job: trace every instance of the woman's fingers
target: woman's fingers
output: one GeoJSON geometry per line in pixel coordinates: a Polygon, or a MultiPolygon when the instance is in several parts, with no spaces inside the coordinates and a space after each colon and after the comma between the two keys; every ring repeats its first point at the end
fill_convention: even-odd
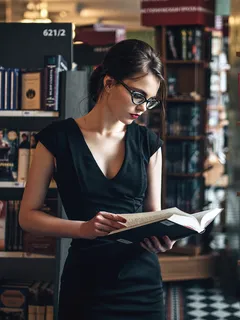
{"type": "Polygon", "coordinates": [[[155,248],[154,244],[153,243],[150,239],[146,238],[144,240],[144,244],[147,246],[148,250],[152,252],[156,252],[160,250],[160,248],[155,248]]]}
{"type": "Polygon", "coordinates": [[[117,215],[112,214],[108,213],[103,213],[101,212],[97,214],[96,220],[97,222],[103,225],[111,227],[111,231],[118,229],[123,229],[121,228],[127,227],[125,225],[120,222],[126,222],[126,220],[121,217],[120,217],[117,215]],[[123,219],[120,219],[121,218],[123,219]]]}
{"type": "Polygon", "coordinates": [[[161,243],[157,237],[153,236],[150,238],[146,238],[143,240],[145,241],[140,243],[142,247],[149,251],[156,253],[162,252],[166,252],[168,250],[172,249],[173,245],[175,242],[176,241],[171,241],[169,237],[167,236],[162,237],[164,244],[161,243]]]}
{"type": "Polygon", "coordinates": [[[147,245],[145,243],[141,242],[140,241],[140,245],[146,250],[150,252],[152,251],[147,247],[147,245]]]}
{"type": "Polygon", "coordinates": [[[173,246],[176,241],[172,241],[168,236],[164,236],[163,239],[166,245],[165,246],[167,249],[168,250],[172,249],[173,246]]]}
{"type": "Polygon", "coordinates": [[[153,243],[154,249],[156,253],[161,252],[165,252],[167,249],[165,245],[161,244],[161,243],[157,237],[153,236],[152,238],[151,236],[151,239],[153,243]]]}
{"type": "Polygon", "coordinates": [[[124,218],[120,215],[107,212],[102,211],[98,213],[100,214],[104,217],[111,220],[116,221],[123,222],[121,223],[126,223],[126,219],[124,218]]]}
{"type": "Polygon", "coordinates": [[[116,230],[116,228],[100,223],[96,222],[95,225],[95,227],[97,231],[101,231],[109,233],[115,230],[116,230]]]}

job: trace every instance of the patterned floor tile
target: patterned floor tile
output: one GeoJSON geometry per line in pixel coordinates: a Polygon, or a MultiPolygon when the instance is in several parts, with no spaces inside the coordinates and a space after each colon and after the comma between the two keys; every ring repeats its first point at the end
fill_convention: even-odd
{"type": "Polygon", "coordinates": [[[175,301],[171,301],[171,306],[169,310],[172,308],[171,316],[167,317],[167,320],[240,320],[240,301],[234,300],[228,297],[224,294],[220,288],[216,287],[210,287],[209,284],[200,281],[194,282],[196,283],[191,282],[173,283],[169,286],[168,284],[165,297],[172,296],[167,303],[174,297],[175,301]],[[180,310],[184,310],[184,317],[179,315],[174,318],[174,316],[176,313],[176,309],[180,310]],[[168,290],[172,290],[170,295],[168,290]]]}

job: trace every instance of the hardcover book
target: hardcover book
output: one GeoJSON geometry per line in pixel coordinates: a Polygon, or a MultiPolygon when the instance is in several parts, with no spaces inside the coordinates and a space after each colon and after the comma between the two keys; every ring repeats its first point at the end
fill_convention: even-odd
{"type": "Polygon", "coordinates": [[[172,240],[176,240],[198,234],[204,233],[204,232],[208,226],[223,209],[216,208],[216,209],[207,210],[192,214],[189,214],[174,207],[165,210],[132,214],[119,214],[127,220],[125,228],[111,232],[107,236],[103,237],[107,240],[113,240],[128,244],[135,242],[139,242],[146,238],[153,236],[161,237],[167,235],[172,240]]]}

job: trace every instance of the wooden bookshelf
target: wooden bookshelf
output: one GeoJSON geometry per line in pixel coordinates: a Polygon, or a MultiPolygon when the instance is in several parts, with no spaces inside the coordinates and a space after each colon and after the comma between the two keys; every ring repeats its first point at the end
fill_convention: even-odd
{"type": "Polygon", "coordinates": [[[214,278],[216,275],[216,267],[218,255],[214,253],[206,255],[189,256],[181,255],[173,254],[175,255],[167,254],[159,254],[159,261],[161,266],[162,278],[164,282],[171,281],[181,281],[199,279],[205,279],[214,278]]]}
{"type": "Polygon", "coordinates": [[[55,117],[59,117],[59,112],[55,111],[56,112],[51,111],[37,110],[0,110],[0,117],[50,117],[54,118],[55,117]]]}
{"type": "Polygon", "coordinates": [[[35,259],[55,259],[55,256],[51,255],[36,254],[32,253],[20,252],[6,252],[0,251],[0,258],[18,258],[35,259]]]}
{"type": "MultiPolygon", "coordinates": [[[[167,121],[161,124],[161,115],[158,109],[153,112],[154,120],[154,124],[152,129],[160,134],[164,141],[163,150],[163,171],[162,204],[163,208],[167,207],[166,201],[170,188],[167,192],[168,185],[175,182],[179,183],[175,190],[181,190],[181,196],[174,194],[174,191],[169,200],[173,206],[175,201],[186,194],[186,200],[189,204],[192,199],[187,199],[187,194],[183,189],[186,188],[180,185],[184,183],[186,186],[197,185],[199,192],[199,196],[198,200],[199,206],[198,212],[204,209],[206,204],[204,197],[206,188],[204,176],[213,166],[209,166],[205,167],[206,130],[207,114],[207,100],[208,94],[207,89],[210,85],[206,85],[206,74],[207,70],[205,67],[209,65],[210,59],[206,47],[202,46],[202,55],[201,60],[170,60],[170,56],[168,56],[167,41],[167,29],[172,26],[160,26],[155,28],[156,34],[156,48],[161,53],[164,75],[167,85],[170,74],[175,80],[174,84],[175,89],[171,96],[169,95],[166,100],[166,111],[167,121]],[[178,172],[173,167],[175,163],[171,164],[172,170],[177,172],[167,171],[166,166],[166,159],[167,149],[169,145],[174,151],[174,142],[177,146],[182,143],[184,147],[192,142],[197,144],[201,160],[201,165],[197,167],[196,172],[191,173],[186,169],[182,173],[178,172]],[[176,116],[177,112],[185,114],[188,114],[188,106],[190,113],[191,108],[195,108],[195,112],[199,112],[200,123],[199,128],[195,130],[197,134],[193,136],[185,134],[181,136],[179,131],[186,132],[186,122],[182,123],[176,116]],[[168,124],[170,127],[169,118],[172,114],[173,118],[173,127],[168,131],[168,124]],[[158,120],[156,116],[159,112],[159,129],[156,124],[158,120]],[[195,96],[192,92],[196,92],[195,96]],[[182,124],[185,128],[181,128],[182,124]]],[[[183,269],[188,270],[187,262],[189,262],[188,257],[200,256],[202,249],[198,238],[195,245],[175,246],[162,258],[161,265],[166,266],[164,274],[167,274],[167,271],[171,264],[175,264],[176,270],[169,276],[165,276],[165,279],[176,280],[187,279],[186,274],[178,275],[178,267],[183,263],[183,269]],[[176,253],[177,257],[171,255],[176,253]]],[[[200,276],[194,266],[195,270],[191,277],[191,279],[211,276],[212,272],[204,270],[200,276]]],[[[202,28],[202,41],[205,41],[205,28],[202,28]]],[[[191,262],[188,267],[192,268],[191,262]]],[[[180,207],[177,202],[175,206],[180,207]]],[[[188,209],[179,208],[186,211],[188,209]]],[[[195,211],[196,207],[190,212],[195,211]]],[[[178,51],[179,56],[180,58],[180,51],[178,51]]],[[[173,33],[177,29],[173,29],[173,33]]],[[[209,261],[203,259],[204,262],[209,261]]],[[[179,157],[179,164],[181,160],[179,157]]]]}
{"type": "Polygon", "coordinates": [[[196,60],[166,60],[165,63],[168,64],[205,64],[205,61],[199,60],[200,61],[196,60]]]}
{"type": "Polygon", "coordinates": [[[192,178],[201,177],[203,174],[203,172],[198,172],[196,173],[167,173],[167,176],[171,177],[182,178],[192,178]]]}
{"type": "Polygon", "coordinates": [[[192,102],[198,103],[203,101],[206,100],[201,98],[201,99],[184,98],[177,97],[175,98],[170,98],[170,97],[166,99],[166,102],[179,102],[190,103],[194,103],[192,102]]]}
{"type": "Polygon", "coordinates": [[[170,141],[178,141],[176,140],[183,141],[185,140],[190,141],[197,141],[201,140],[205,138],[205,136],[166,136],[166,139],[170,141]]]}
{"type": "MultiPolygon", "coordinates": [[[[23,195],[24,189],[25,186],[16,182],[7,182],[1,181],[0,184],[0,188],[1,200],[10,200],[14,199],[17,200],[21,200],[23,195]]],[[[58,192],[57,188],[53,187],[49,187],[47,193],[47,198],[57,198],[58,196],[58,192]]]]}

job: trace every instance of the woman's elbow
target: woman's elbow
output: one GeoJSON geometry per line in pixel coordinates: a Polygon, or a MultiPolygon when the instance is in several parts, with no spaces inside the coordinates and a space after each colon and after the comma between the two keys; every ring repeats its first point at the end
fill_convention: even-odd
{"type": "Polygon", "coordinates": [[[19,214],[18,221],[21,228],[22,229],[25,231],[29,231],[29,221],[30,223],[28,216],[29,218],[29,216],[26,210],[22,210],[22,208],[19,212],[19,214]]]}

